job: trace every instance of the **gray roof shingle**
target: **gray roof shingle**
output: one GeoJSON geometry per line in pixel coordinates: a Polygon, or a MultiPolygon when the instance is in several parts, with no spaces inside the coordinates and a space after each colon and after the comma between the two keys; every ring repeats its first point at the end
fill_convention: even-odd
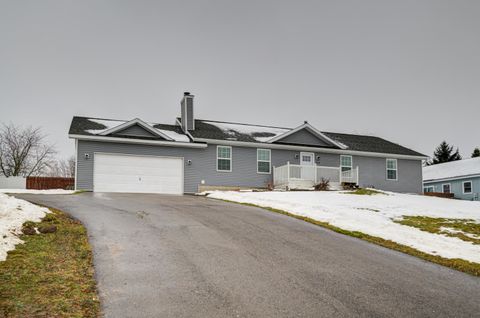
{"type": "MultiPolygon", "coordinates": [[[[292,128],[259,125],[255,125],[207,120],[203,120],[195,119],[195,130],[189,131],[193,138],[224,140],[246,142],[265,142],[269,139],[289,131],[292,128]]],[[[426,156],[418,152],[400,145],[375,136],[351,134],[327,132],[321,132],[330,138],[347,146],[347,150],[393,154],[426,157],[426,156]]],[[[117,121],[109,119],[92,118],[75,116],[72,121],[69,132],[69,134],[84,135],[95,135],[95,131],[99,131],[109,128],[104,123],[117,122],[121,123],[126,121],[117,121]]],[[[159,124],[151,124],[156,128],[183,134],[181,127],[177,125],[159,124]]]]}

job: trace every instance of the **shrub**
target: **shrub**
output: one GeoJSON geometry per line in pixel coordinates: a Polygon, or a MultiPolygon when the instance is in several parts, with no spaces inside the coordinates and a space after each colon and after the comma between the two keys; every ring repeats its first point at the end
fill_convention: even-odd
{"type": "Polygon", "coordinates": [[[315,191],[328,191],[329,189],[329,179],[322,178],[321,181],[314,186],[315,191]]]}

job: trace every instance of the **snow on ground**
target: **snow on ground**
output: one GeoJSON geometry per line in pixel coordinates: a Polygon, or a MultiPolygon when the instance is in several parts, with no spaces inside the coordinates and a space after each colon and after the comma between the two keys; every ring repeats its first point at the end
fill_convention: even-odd
{"type": "Polygon", "coordinates": [[[480,263],[480,246],[464,241],[459,238],[425,232],[413,227],[403,225],[393,222],[394,219],[401,219],[403,215],[437,217],[463,219],[472,219],[480,223],[480,202],[455,200],[417,195],[392,193],[386,192],[387,195],[354,195],[343,191],[313,192],[231,192],[213,191],[208,196],[212,198],[255,204],[261,206],[275,208],[328,223],[332,225],[346,230],[357,231],[412,247],[427,253],[448,258],[459,258],[474,262],[480,263]]]}
{"type": "Polygon", "coordinates": [[[44,190],[24,189],[0,189],[0,193],[24,194],[72,194],[76,192],[73,190],[53,189],[44,190]]]}
{"type": "Polygon", "coordinates": [[[11,196],[0,193],[0,261],[5,261],[8,251],[15,249],[15,245],[24,242],[17,237],[21,234],[22,224],[27,221],[31,221],[38,222],[50,211],[46,208],[40,207],[23,200],[17,199],[11,196]]]}

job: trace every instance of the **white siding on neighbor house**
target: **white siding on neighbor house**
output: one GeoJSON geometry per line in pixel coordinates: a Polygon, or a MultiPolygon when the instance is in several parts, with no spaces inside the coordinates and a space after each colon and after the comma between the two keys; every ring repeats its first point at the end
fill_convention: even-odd
{"type": "Polygon", "coordinates": [[[22,177],[8,177],[0,176],[0,189],[26,189],[26,178],[22,177]]]}

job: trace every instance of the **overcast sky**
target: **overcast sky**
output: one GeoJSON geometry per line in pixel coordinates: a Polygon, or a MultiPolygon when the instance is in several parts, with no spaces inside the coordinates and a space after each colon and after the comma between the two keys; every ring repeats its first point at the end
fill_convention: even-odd
{"type": "Polygon", "coordinates": [[[460,148],[462,155],[469,157],[474,147],[480,146],[480,1],[401,0],[393,1],[243,1],[84,1],[0,1],[0,122],[41,126],[51,142],[55,143],[62,157],[74,154],[74,142],[66,136],[73,115],[123,119],[140,118],[150,122],[172,123],[180,111],[179,102],[185,90],[195,95],[195,116],[199,118],[294,127],[307,120],[321,130],[377,135],[430,155],[436,145],[444,139],[460,148]]]}

